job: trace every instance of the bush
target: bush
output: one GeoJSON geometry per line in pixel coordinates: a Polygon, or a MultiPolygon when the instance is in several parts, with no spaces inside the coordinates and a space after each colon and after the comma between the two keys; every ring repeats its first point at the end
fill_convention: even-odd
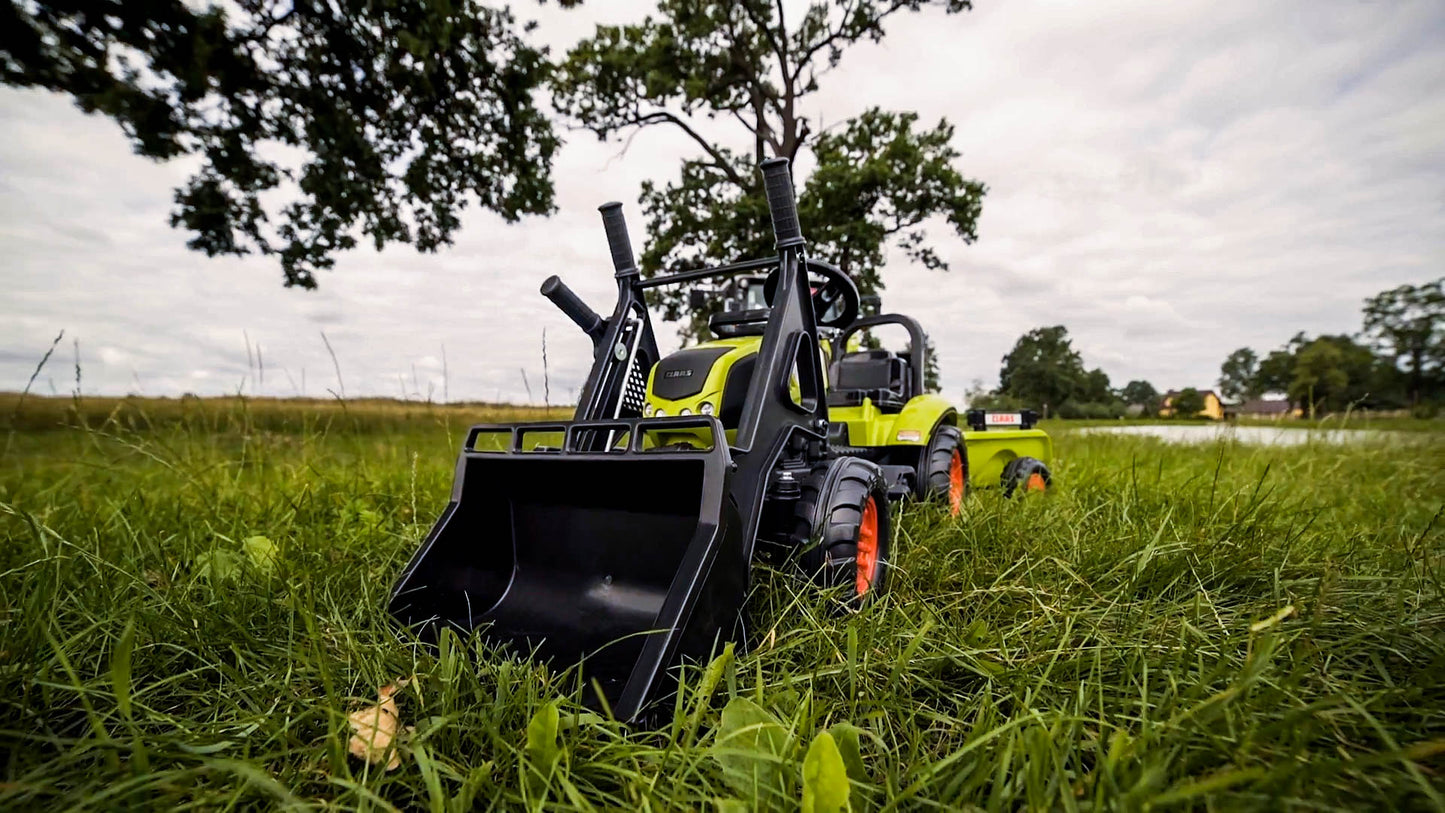
{"type": "Polygon", "coordinates": [[[1125,412],[1125,406],[1119,402],[1100,403],[1096,402],[1078,402],[1068,401],[1058,408],[1054,417],[1069,419],[1080,419],[1099,420],[1116,419],[1122,417],[1125,412]]]}

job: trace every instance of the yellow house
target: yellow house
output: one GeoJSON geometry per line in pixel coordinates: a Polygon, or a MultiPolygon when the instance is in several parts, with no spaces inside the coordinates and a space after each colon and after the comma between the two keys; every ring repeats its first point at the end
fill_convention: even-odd
{"type": "MultiPolygon", "coordinates": [[[[1213,390],[1198,390],[1203,399],[1204,407],[1197,415],[1207,417],[1213,420],[1223,420],[1225,415],[1223,402],[1213,390]]],[[[1164,394],[1159,414],[1164,417],[1171,417],[1175,414],[1172,405],[1173,399],[1178,395],[1180,391],[1171,390],[1164,394]]]]}

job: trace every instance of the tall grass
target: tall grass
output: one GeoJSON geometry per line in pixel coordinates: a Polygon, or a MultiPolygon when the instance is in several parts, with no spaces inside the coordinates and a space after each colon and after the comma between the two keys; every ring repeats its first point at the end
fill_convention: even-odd
{"type": "Polygon", "coordinates": [[[655,729],[630,729],[582,710],[571,675],[497,656],[471,640],[428,651],[401,638],[382,610],[388,588],[446,500],[457,446],[468,421],[500,416],[418,406],[399,415],[335,402],[301,406],[250,401],[205,409],[137,402],[114,413],[26,414],[0,472],[0,808],[228,807],[722,809],[732,800],[751,807],[796,808],[804,750],[819,732],[844,721],[858,728],[862,765],[851,782],[853,808],[1441,808],[1445,765],[1444,442],[1264,449],[1228,444],[1181,448],[1144,439],[1059,434],[1054,492],[1021,501],[979,491],[958,521],[929,506],[904,506],[893,593],[863,612],[846,616],[787,572],[760,573],[751,602],[751,648],[707,678],[694,671],[655,729]],[[346,715],[402,676],[416,676],[399,697],[405,736],[400,770],[389,772],[346,756],[346,715]],[[753,699],[767,715],[743,765],[718,743],[719,711],[733,696],[753,699]],[[561,704],[560,758],[544,766],[528,746],[527,723],[552,701],[561,704]],[[275,543],[275,559],[246,554],[255,536],[275,543]]]}

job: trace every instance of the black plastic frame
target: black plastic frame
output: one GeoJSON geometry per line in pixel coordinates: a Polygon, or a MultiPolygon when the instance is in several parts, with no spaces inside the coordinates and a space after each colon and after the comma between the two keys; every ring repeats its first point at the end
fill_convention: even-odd
{"type": "Polygon", "coordinates": [[[926,338],[920,323],[912,317],[900,314],[882,314],[858,318],[848,326],[834,339],[833,350],[833,359],[839,359],[846,348],[848,340],[858,331],[873,327],[894,324],[904,327],[910,335],[910,345],[909,360],[913,396],[925,393],[926,347],[926,338]]]}
{"type": "MultiPolygon", "coordinates": [[[[615,461],[624,458],[663,460],[680,457],[704,461],[700,522],[657,615],[657,630],[651,630],[612,711],[622,720],[636,720],[672,666],[683,656],[705,657],[721,638],[736,636],[770,479],[784,461],[795,467],[828,455],[825,378],[818,350],[819,339],[788,161],[779,157],[761,165],[779,256],[641,280],[619,203],[600,207],[619,291],[612,315],[603,320],[554,276],[541,290],[594,341],[594,361],[572,422],[474,425],[459,456],[450,503],[396,583],[388,609],[404,622],[430,631],[456,620],[417,616],[425,606],[448,607],[444,600],[427,605],[424,599],[435,587],[423,577],[448,561],[460,537],[439,545],[450,521],[461,512],[468,463],[479,460],[523,459],[562,468],[570,461],[615,461]],[[775,265],[776,292],[751,375],[734,442],[729,446],[721,422],[714,416],[640,417],[640,406],[628,406],[628,387],[660,360],[644,296],[647,288],[753,271],[775,265]],[[707,428],[714,439],[710,448],[643,448],[647,432],[693,430],[707,428]],[[525,449],[524,434],[562,432],[561,447],[525,449]],[[476,449],[477,438],[486,432],[508,434],[505,449],[476,449]],[[788,385],[795,374],[800,397],[795,400],[788,385]],[[616,448],[624,432],[628,439],[624,448],[616,448]]],[[[469,630],[478,618],[469,608],[466,626],[469,630]]],[[[489,463],[479,469],[501,477],[489,463]]]]}

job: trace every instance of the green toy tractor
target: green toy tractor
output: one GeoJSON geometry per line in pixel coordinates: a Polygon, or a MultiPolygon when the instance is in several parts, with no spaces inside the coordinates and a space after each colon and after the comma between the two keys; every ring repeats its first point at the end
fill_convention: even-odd
{"type": "Polygon", "coordinates": [[[619,290],[611,316],[599,316],[554,276],[541,290],[593,340],[593,365],[571,422],[474,425],[463,444],[449,503],[394,587],[388,611],[426,640],[448,630],[575,671],[594,704],[625,720],[639,720],[674,683],[679,663],[708,659],[726,641],[745,641],[742,613],[754,562],[767,557],[792,564],[850,606],[860,606],[886,590],[893,547],[893,502],[906,497],[947,500],[958,514],[969,482],[1001,482],[1008,489],[1047,486],[1048,437],[1031,426],[1032,413],[980,414],[978,426],[961,427],[956,409],[923,388],[924,342],[916,321],[902,316],[860,316],[858,289],[839,269],[806,258],[787,160],[776,158],[761,165],[779,255],[642,279],[618,203],[601,207],[619,290]],[[711,317],[712,341],[661,356],[643,296],[649,288],[707,283],[735,284],[740,307],[711,317]],[[847,348],[855,333],[888,323],[902,324],[913,339],[908,355],[847,348]]]}
{"type": "MultiPolygon", "coordinates": [[[[970,412],[961,426],[957,409],[943,397],[925,390],[926,340],[918,321],[901,313],[858,317],[860,298],[848,277],[829,264],[809,259],[806,264],[818,319],[831,447],[837,452],[877,462],[890,482],[890,498],[946,499],[952,514],[959,514],[968,487],[999,485],[1007,492],[1045,489],[1052,478],[1045,462],[1052,454],[1048,434],[1035,428],[1035,412],[970,412]],[[903,328],[910,339],[904,353],[859,346],[859,334],[891,325],[903,328]]],[[[725,307],[708,320],[713,339],[671,354],[654,367],[649,377],[644,416],[718,414],[725,430],[733,433],[768,317],[772,291],[767,276],[738,276],[719,289],[694,289],[693,307],[701,307],[709,295],[722,297],[725,307]]],[[[667,442],[692,443],[686,432],[667,436],[667,442]]]]}

